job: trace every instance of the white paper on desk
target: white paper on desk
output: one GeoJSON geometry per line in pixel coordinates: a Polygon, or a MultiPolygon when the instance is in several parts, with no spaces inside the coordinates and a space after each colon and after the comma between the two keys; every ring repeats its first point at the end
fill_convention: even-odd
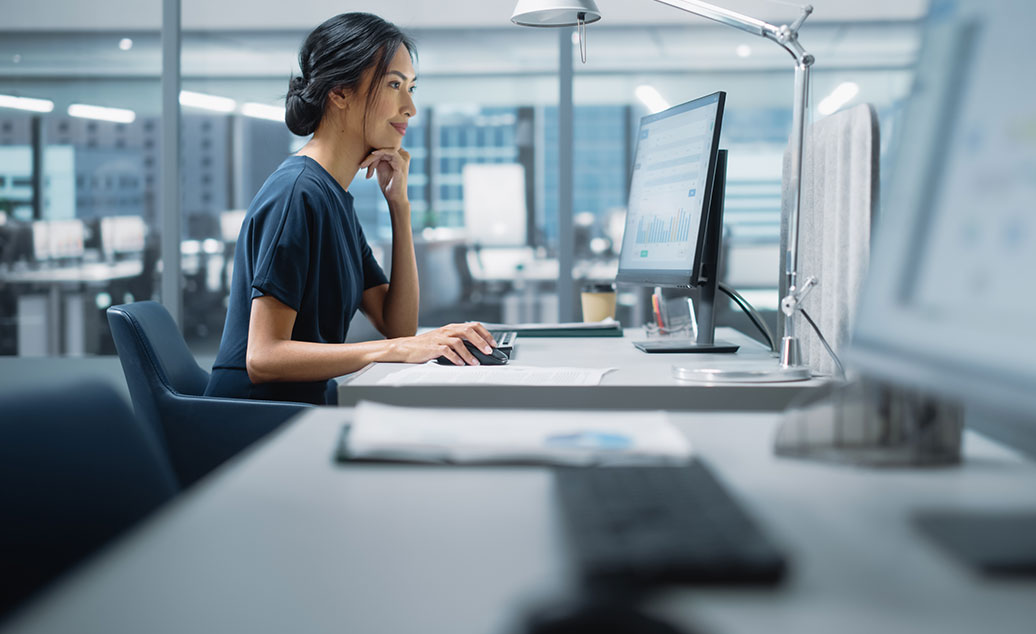
{"type": "Polygon", "coordinates": [[[362,402],[356,406],[348,439],[349,455],[357,459],[383,459],[442,463],[525,463],[576,465],[684,464],[692,457],[690,444],[661,411],[598,411],[412,408],[362,402]]]}
{"type": "Polygon", "coordinates": [[[390,374],[380,379],[376,384],[396,386],[462,384],[499,385],[574,386],[592,386],[599,385],[604,375],[615,368],[534,367],[528,366],[444,366],[433,363],[408,367],[390,374]]]}

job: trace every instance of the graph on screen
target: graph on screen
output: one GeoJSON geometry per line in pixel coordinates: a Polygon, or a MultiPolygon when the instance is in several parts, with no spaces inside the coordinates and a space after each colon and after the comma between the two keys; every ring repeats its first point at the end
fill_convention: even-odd
{"type": "Polygon", "coordinates": [[[1024,25],[1005,11],[1004,18],[987,20],[977,34],[970,72],[974,82],[969,91],[961,97],[958,123],[949,138],[949,153],[939,193],[931,201],[939,215],[939,222],[925,229],[918,247],[922,256],[912,281],[913,301],[933,315],[952,316],[959,322],[969,322],[978,329],[992,322],[1008,332],[1032,333],[1031,325],[1036,316],[1036,297],[1028,289],[1032,288],[1032,271],[1036,270],[1036,222],[1032,212],[1036,191],[1036,106],[1036,88],[1025,82],[1012,81],[1009,69],[1002,67],[1002,59],[1025,59],[1031,52],[1024,25]]]}
{"type": "Polygon", "coordinates": [[[686,241],[690,238],[691,220],[691,214],[684,208],[679,208],[675,214],[668,217],[650,216],[642,215],[639,220],[635,240],[636,244],[646,244],[679,241],[686,241]]]}

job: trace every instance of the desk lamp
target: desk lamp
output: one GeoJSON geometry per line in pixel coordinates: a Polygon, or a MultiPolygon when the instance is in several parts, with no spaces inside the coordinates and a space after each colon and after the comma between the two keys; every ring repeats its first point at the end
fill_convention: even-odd
{"type": "MultiPolygon", "coordinates": [[[[767,382],[805,380],[811,377],[811,368],[802,364],[799,340],[796,336],[794,317],[801,308],[801,300],[818,283],[814,277],[808,278],[800,288],[797,283],[798,232],[801,186],[804,124],[810,70],[815,58],[803,49],[798,40],[798,31],[813,9],[811,5],[802,6],[800,16],[791,24],[778,26],[699,0],[654,0],[673,7],[773,41],[790,53],[795,61],[795,98],[793,106],[793,123],[790,141],[791,179],[791,211],[786,271],[787,295],[780,300],[784,328],[778,369],[732,370],[675,368],[678,378],[718,381],[750,381],[767,382]]],[[[519,0],[511,19],[514,23],[522,26],[555,27],[578,26],[580,33],[581,52],[585,63],[585,25],[602,19],[594,0],[519,0]]]]}

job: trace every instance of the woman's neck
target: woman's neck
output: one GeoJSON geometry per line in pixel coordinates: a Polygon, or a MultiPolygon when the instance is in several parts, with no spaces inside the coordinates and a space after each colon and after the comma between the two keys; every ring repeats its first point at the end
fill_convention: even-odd
{"type": "Polygon", "coordinates": [[[307,144],[297,152],[297,155],[307,156],[318,162],[341,185],[344,190],[348,190],[349,186],[359,169],[359,165],[367,153],[360,144],[335,130],[329,130],[326,125],[321,125],[307,144]]]}

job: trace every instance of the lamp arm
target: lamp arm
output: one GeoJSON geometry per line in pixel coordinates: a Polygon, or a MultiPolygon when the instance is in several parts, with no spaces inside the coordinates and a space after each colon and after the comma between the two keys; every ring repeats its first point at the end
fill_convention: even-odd
{"type": "Polygon", "coordinates": [[[806,52],[798,42],[797,35],[800,28],[813,9],[811,5],[802,6],[800,16],[790,25],[775,26],[764,21],[700,0],[655,0],[655,1],[726,25],[770,40],[778,44],[791,54],[798,64],[811,65],[814,60],[813,56],[806,52]]]}
{"type": "Polygon", "coordinates": [[[791,170],[788,176],[790,193],[789,234],[784,275],[788,295],[782,299],[784,334],[781,345],[780,366],[783,370],[792,370],[802,366],[799,340],[796,335],[794,317],[800,306],[800,300],[817,281],[811,277],[801,289],[797,286],[798,264],[799,216],[801,201],[801,182],[804,133],[810,71],[815,59],[798,43],[798,30],[813,11],[812,5],[802,6],[800,16],[789,25],[777,26],[701,0],[655,0],[655,1],[773,41],[790,53],[795,61],[795,97],[790,145],[791,170]]]}

